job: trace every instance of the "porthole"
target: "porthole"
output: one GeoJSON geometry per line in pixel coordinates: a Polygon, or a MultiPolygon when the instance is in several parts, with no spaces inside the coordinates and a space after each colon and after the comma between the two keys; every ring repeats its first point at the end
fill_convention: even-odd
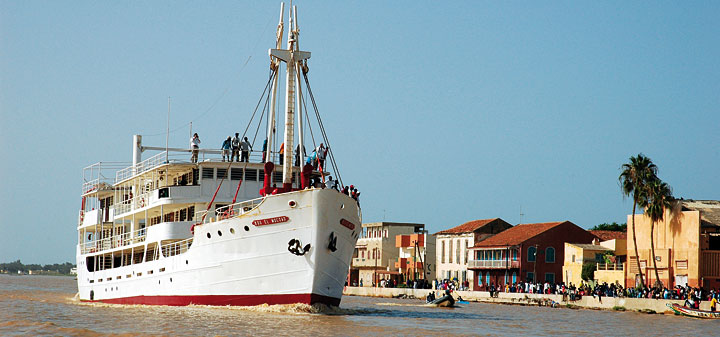
{"type": "Polygon", "coordinates": [[[172,278],[168,279],[171,281],[169,282],[172,282],[172,278]]]}
{"type": "Polygon", "coordinates": [[[186,265],[190,264],[189,263],[187,259],[185,262],[186,262],[186,265]]]}
{"type": "Polygon", "coordinates": [[[218,236],[222,236],[222,233],[219,229],[218,232],[218,236]]]}
{"type": "Polygon", "coordinates": [[[343,205],[342,203],[340,208],[343,209],[345,208],[344,202],[343,205]]]}
{"type": "Polygon", "coordinates": [[[249,227],[248,226],[244,226],[244,230],[247,231],[249,231],[249,227]]]}
{"type": "Polygon", "coordinates": [[[210,239],[211,238],[211,234],[209,233],[207,233],[207,238],[210,239]]]}
{"type": "Polygon", "coordinates": [[[234,228],[230,228],[230,232],[231,234],[235,234],[235,232],[234,228]]]}
{"type": "Polygon", "coordinates": [[[158,280],[158,284],[162,283],[160,282],[162,281],[158,280]]]}
{"type": "Polygon", "coordinates": [[[288,203],[291,208],[297,207],[295,206],[297,205],[296,202],[294,200],[290,200],[288,203]]]}

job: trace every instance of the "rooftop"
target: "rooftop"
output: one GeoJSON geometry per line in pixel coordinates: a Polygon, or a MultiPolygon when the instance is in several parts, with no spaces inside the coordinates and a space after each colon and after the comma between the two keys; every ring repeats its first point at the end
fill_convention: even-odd
{"type": "Polygon", "coordinates": [[[590,230],[589,232],[598,237],[601,241],[605,241],[617,239],[627,239],[627,233],[625,232],[616,231],[600,230],[590,230]]]}
{"type": "Polygon", "coordinates": [[[535,224],[521,224],[508,229],[478,243],[474,247],[486,247],[509,246],[517,245],[525,241],[546,231],[569,221],[564,221],[562,222],[534,223],[535,224]]]}
{"type": "Polygon", "coordinates": [[[594,251],[605,251],[612,250],[600,245],[588,244],[572,243],[568,243],[570,244],[577,247],[581,248],[585,250],[594,251]]]}
{"type": "Polygon", "coordinates": [[[364,223],[363,222],[362,227],[369,227],[396,226],[418,227],[424,228],[425,224],[413,223],[408,223],[386,222],[375,222],[373,223],[364,223]]]}
{"type": "Polygon", "coordinates": [[[441,234],[456,234],[471,233],[480,228],[500,218],[492,218],[494,219],[489,219],[475,220],[467,222],[455,227],[445,230],[436,233],[436,235],[441,234]]]}
{"type": "Polygon", "coordinates": [[[720,226],[720,201],[710,200],[687,200],[679,199],[682,206],[682,210],[685,211],[689,210],[692,211],[699,211],[701,219],[704,222],[703,225],[709,225],[720,226]]]}

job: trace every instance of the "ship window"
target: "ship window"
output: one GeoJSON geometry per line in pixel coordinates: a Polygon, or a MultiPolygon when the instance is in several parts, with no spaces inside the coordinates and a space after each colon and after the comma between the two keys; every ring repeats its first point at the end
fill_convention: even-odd
{"type": "Polygon", "coordinates": [[[142,277],[142,272],[138,272],[137,274],[136,272],[136,276],[140,277],[141,275],[142,277]]]}
{"type": "Polygon", "coordinates": [[[230,172],[230,179],[233,180],[242,180],[243,176],[243,169],[241,168],[232,168],[230,172]]]}
{"type": "Polygon", "coordinates": [[[126,277],[126,278],[130,278],[133,276],[131,274],[127,274],[126,277]]]}
{"type": "Polygon", "coordinates": [[[234,228],[230,228],[230,230],[231,234],[235,234],[235,232],[234,228]]]}
{"type": "Polygon", "coordinates": [[[110,277],[106,278],[106,281],[111,281],[112,279],[113,278],[110,277]]]}
{"type": "Polygon", "coordinates": [[[209,233],[207,233],[207,238],[210,239],[211,238],[211,234],[209,233]]]}
{"type": "Polygon", "coordinates": [[[104,282],[103,281],[102,279],[98,279],[99,284],[100,282],[104,282]]]}
{"type": "Polygon", "coordinates": [[[214,170],[213,168],[209,168],[205,167],[207,168],[202,168],[202,178],[205,179],[212,179],[214,176],[214,170]]]}
{"type": "Polygon", "coordinates": [[[257,180],[262,182],[263,180],[264,182],[264,169],[260,169],[259,171],[258,169],[258,176],[257,180]]]}
{"type": "Polygon", "coordinates": [[[244,226],[244,230],[247,231],[249,231],[249,227],[248,226],[244,226]]]}
{"type": "Polygon", "coordinates": [[[164,266],[163,268],[161,268],[160,267],[159,272],[164,272],[165,270],[164,266]]]}
{"type": "Polygon", "coordinates": [[[227,179],[227,169],[223,168],[217,168],[217,179],[227,179]]]}
{"type": "Polygon", "coordinates": [[[257,171],[258,170],[252,169],[246,169],[245,172],[245,180],[248,181],[257,181],[257,176],[258,178],[257,171]]]}
{"type": "Polygon", "coordinates": [[[147,273],[148,275],[152,275],[153,274],[153,270],[149,270],[147,273]]]}
{"type": "Polygon", "coordinates": [[[89,283],[94,283],[94,280],[90,280],[89,283]]]}
{"type": "Polygon", "coordinates": [[[218,236],[222,236],[222,233],[219,229],[218,232],[218,236]]]}
{"type": "Polygon", "coordinates": [[[118,279],[118,280],[122,278],[122,276],[117,276],[116,279],[118,279]]]}

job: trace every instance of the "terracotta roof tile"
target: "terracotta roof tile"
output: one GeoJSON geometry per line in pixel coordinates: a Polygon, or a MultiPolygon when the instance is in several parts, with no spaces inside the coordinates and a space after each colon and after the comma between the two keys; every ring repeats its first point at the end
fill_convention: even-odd
{"type": "Polygon", "coordinates": [[[590,230],[589,232],[596,236],[602,241],[604,241],[616,239],[627,239],[627,233],[625,232],[616,231],[600,230],[590,230]]]}
{"type": "Polygon", "coordinates": [[[436,235],[441,234],[454,234],[471,233],[480,228],[495,220],[500,218],[495,218],[493,219],[489,219],[475,220],[467,222],[453,228],[441,231],[436,233],[436,235]]]}
{"type": "Polygon", "coordinates": [[[537,223],[531,224],[521,224],[508,229],[477,243],[474,247],[487,247],[508,246],[517,245],[552,228],[564,223],[568,221],[562,222],[537,223]]]}

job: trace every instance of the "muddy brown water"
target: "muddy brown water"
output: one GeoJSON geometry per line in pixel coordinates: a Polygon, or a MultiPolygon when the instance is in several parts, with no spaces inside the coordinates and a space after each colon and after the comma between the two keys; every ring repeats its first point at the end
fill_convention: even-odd
{"type": "Polygon", "coordinates": [[[337,336],[412,336],[441,335],[469,336],[484,335],[521,335],[544,336],[568,335],[591,336],[655,336],[659,335],[712,336],[720,335],[720,320],[702,320],[669,315],[652,315],[637,313],[475,303],[464,304],[457,308],[427,308],[422,301],[344,296],[340,308],[321,308],[304,305],[260,306],[247,308],[194,306],[182,307],[112,305],[80,303],[75,299],[76,281],[70,277],[0,275],[0,336],[94,336],[117,335],[212,336],[337,336]]]}

